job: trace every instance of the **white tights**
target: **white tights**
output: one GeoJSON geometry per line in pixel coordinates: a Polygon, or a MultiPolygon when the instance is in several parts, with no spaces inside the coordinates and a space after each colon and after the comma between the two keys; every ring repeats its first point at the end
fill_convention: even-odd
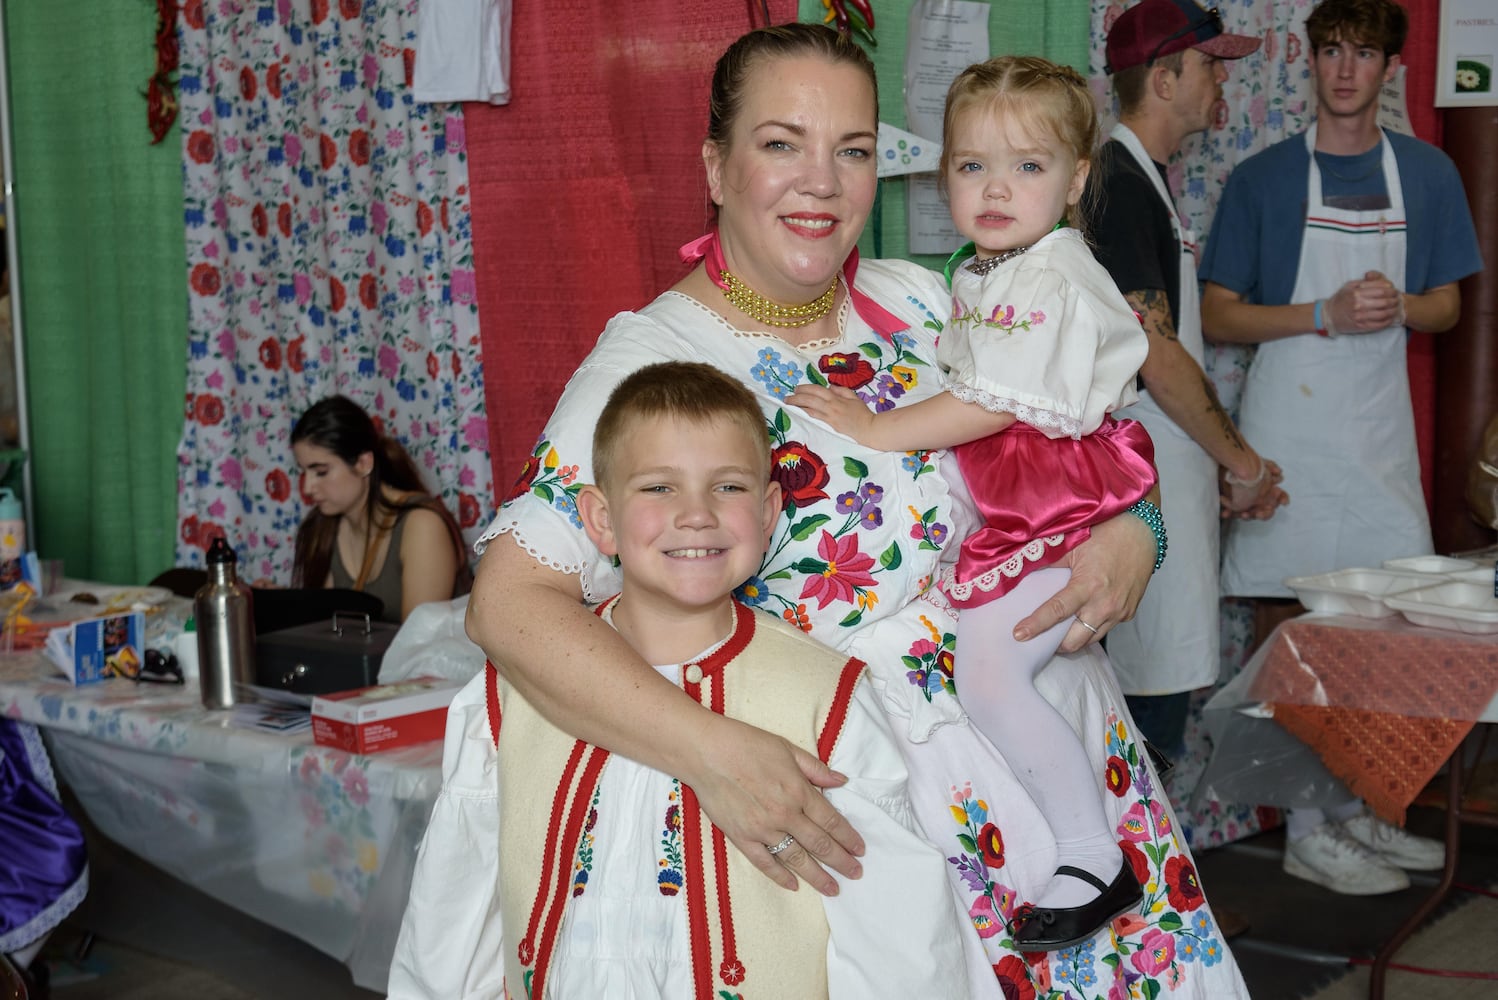
{"type": "MultiPolygon", "coordinates": [[[[1050,826],[1058,846],[1058,865],[1070,865],[1090,872],[1107,885],[1117,876],[1123,860],[1104,814],[1100,782],[1074,729],[1034,687],[1034,679],[1052,658],[1071,624],[1068,619],[1024,643],[1014,640],[1013,627],[1066,585],[1071,574],[1067,568],[1050,567],[1031,571],[1001,598],[961,612],[955,674],[959,699],[969,718],[1002,754],[1050,826]]],[[[1099,895],[1095,887],[1076,877],[1056,876],[1032,901],[1038,906],[1067,907],[1082,905],[1099,895]]]]}

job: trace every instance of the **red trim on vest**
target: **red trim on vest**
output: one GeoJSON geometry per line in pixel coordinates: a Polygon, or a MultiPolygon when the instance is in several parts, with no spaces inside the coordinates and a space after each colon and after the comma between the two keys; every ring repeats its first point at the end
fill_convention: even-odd
{"type": "Polygon", "coordinates": [[[737,954],[733,920],[731,892],[729,878],[726,838],[718,826],[712,825],[711,829],[715,878],[718,888],[719,912],[718,916],[723,936],[723,959],[718,972],[719,978],[727,985],[734,986],[744,981],[748,974],[737,954]]]}
{"type": "Polygon", "coordinates": [[[692,971],[694,995],[698,1000],[712,1000],[712,976],[710,970],[712,948],[704,902],[703,860],[700,853],[702,812],[696,794],[684,782],[681,786],[684,859],[684,873],[688,929],[692,952],[692,971]],[[685,845],[691,845],[697,855],[689,864],[685,854],[685,845]]]}
{"type": "Polygon", "coordinates": [[[824,763],[828,763],[847,720],[849,708],[855,688],[863,674],[866,666],[864,662],[855,658],[850,658],[841,670],[835,696],[817,743],[818,756],[824,763]]]}
{"type": "Polygon", "coordinates": [[[559,823],[564,803],[566,789],[571,785],[571,777],[588,744],[576,740],[555,793],[547,830],[547,849],[544,856],[542,874],[524,936],[521,940],[517,952],[521,963],[530,967],[535,961],[535,939],[543,912],[547,909],[549,901],[546,888],[552,881],[552,870],[555,859],[554,846],[558,843],[559,823]]]}
{"type": "Polygon", "coordinates": [[[494,747],[498,749],[502,716],[498,694],[497,679],[497,670],[491,661],[486,660],[486,702],[489,726],[494,747]]]}
{"type": "MultiPolygon", "coordinates": [[[[545,997],[545,980],[571,888],[570,860],[576,857],[577,847],[585,828],[586,816],[603,767],[609,756],[608,751],[577,740],[577,749],[585,748],[590,752],[572,800],[572,806],[566,821],[566,836],[561,845],[560,857],[565,862],[558,867],[554,891],[550,900],[531,986],[531,996],[545,997]]],[[[555,807],[548,831],[548,844],[553,844],[557,813],[555,807]]]]}

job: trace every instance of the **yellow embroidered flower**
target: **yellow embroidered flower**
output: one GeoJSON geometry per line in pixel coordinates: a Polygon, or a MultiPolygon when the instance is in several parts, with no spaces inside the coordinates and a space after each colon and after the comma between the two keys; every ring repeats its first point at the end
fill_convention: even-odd
{"type": "Polygon", "coordinates": [[[890,366],[889,373],[897,379],[908,389],[915,387],[918,383],[919,377],[916,369],[908,366],[898,365],[890,366]]]}

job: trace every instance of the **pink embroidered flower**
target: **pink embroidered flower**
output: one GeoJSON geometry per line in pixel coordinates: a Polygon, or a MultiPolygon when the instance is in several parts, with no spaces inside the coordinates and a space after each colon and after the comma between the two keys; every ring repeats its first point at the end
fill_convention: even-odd
{"type": "Polygon", "coordinates": [[[986,894],[977,898],[969,909],[969,917],[980,938],[986,939],[995,936],[1004,930],[1004,924],[995,911],[992,900],[986,894]]]}
{"type": "Polygon", "coordinates": [[[858,537],[851,534],[840,539],[823,530],[818,545],[818,553],[826,563],[821,570],[808,577],[799,596],[803,598],[815,598],[818,602],[818,610],[824,610],[835,601],[853,603],[856,587],[873,586],[876,581],[869,571],[875,564],[874,558],[858,551],[858,537]]]}
{"type": "Polygon", "coordinates": [[[1111,922],[1113,933],[1120,939],[1144,930],[1148,925],[1137,913],[1130,912],[1120,915],[1111,922]]]}
{"type": "Polygon", "coordinates": [[[1013,305],[1006,306],[1001,304],[995,307],[987,322],[991,324],[1006,326],[1012,323],[1015,311],[1013,305]]]}
{"type": "Polygon", "coordinates": [[[1169,835],[1170,825],[1162,807],[1158,802],[1149,801],[1149,816],[1145,812],[1145,802],[1141,800],[1130,807],[1119,822],[1117,830],[1127,840],[1137,843],[1152,840],[1155,832],[1162,836],[1169,835]]]}
{"type": "Polygon", "coordinates": [[[1142,936],[1139,949],[1131,956],[1130,961],[1138,971],[1149,977],[1155,977],[1170,966],[1174,959],[1175,949],[1174,939],[1168,934],[1154,927],[1142,936]]]}

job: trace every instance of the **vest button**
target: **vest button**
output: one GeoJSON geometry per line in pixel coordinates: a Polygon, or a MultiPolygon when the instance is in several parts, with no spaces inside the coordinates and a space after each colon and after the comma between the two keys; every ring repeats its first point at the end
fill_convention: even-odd
{"type": "Polygon", "coordinates": [[[700,666],[696,664],[691,664],[685,670],[685,678],[687,682],[695,685],[701,683],[704,675],[700,666]]]}

